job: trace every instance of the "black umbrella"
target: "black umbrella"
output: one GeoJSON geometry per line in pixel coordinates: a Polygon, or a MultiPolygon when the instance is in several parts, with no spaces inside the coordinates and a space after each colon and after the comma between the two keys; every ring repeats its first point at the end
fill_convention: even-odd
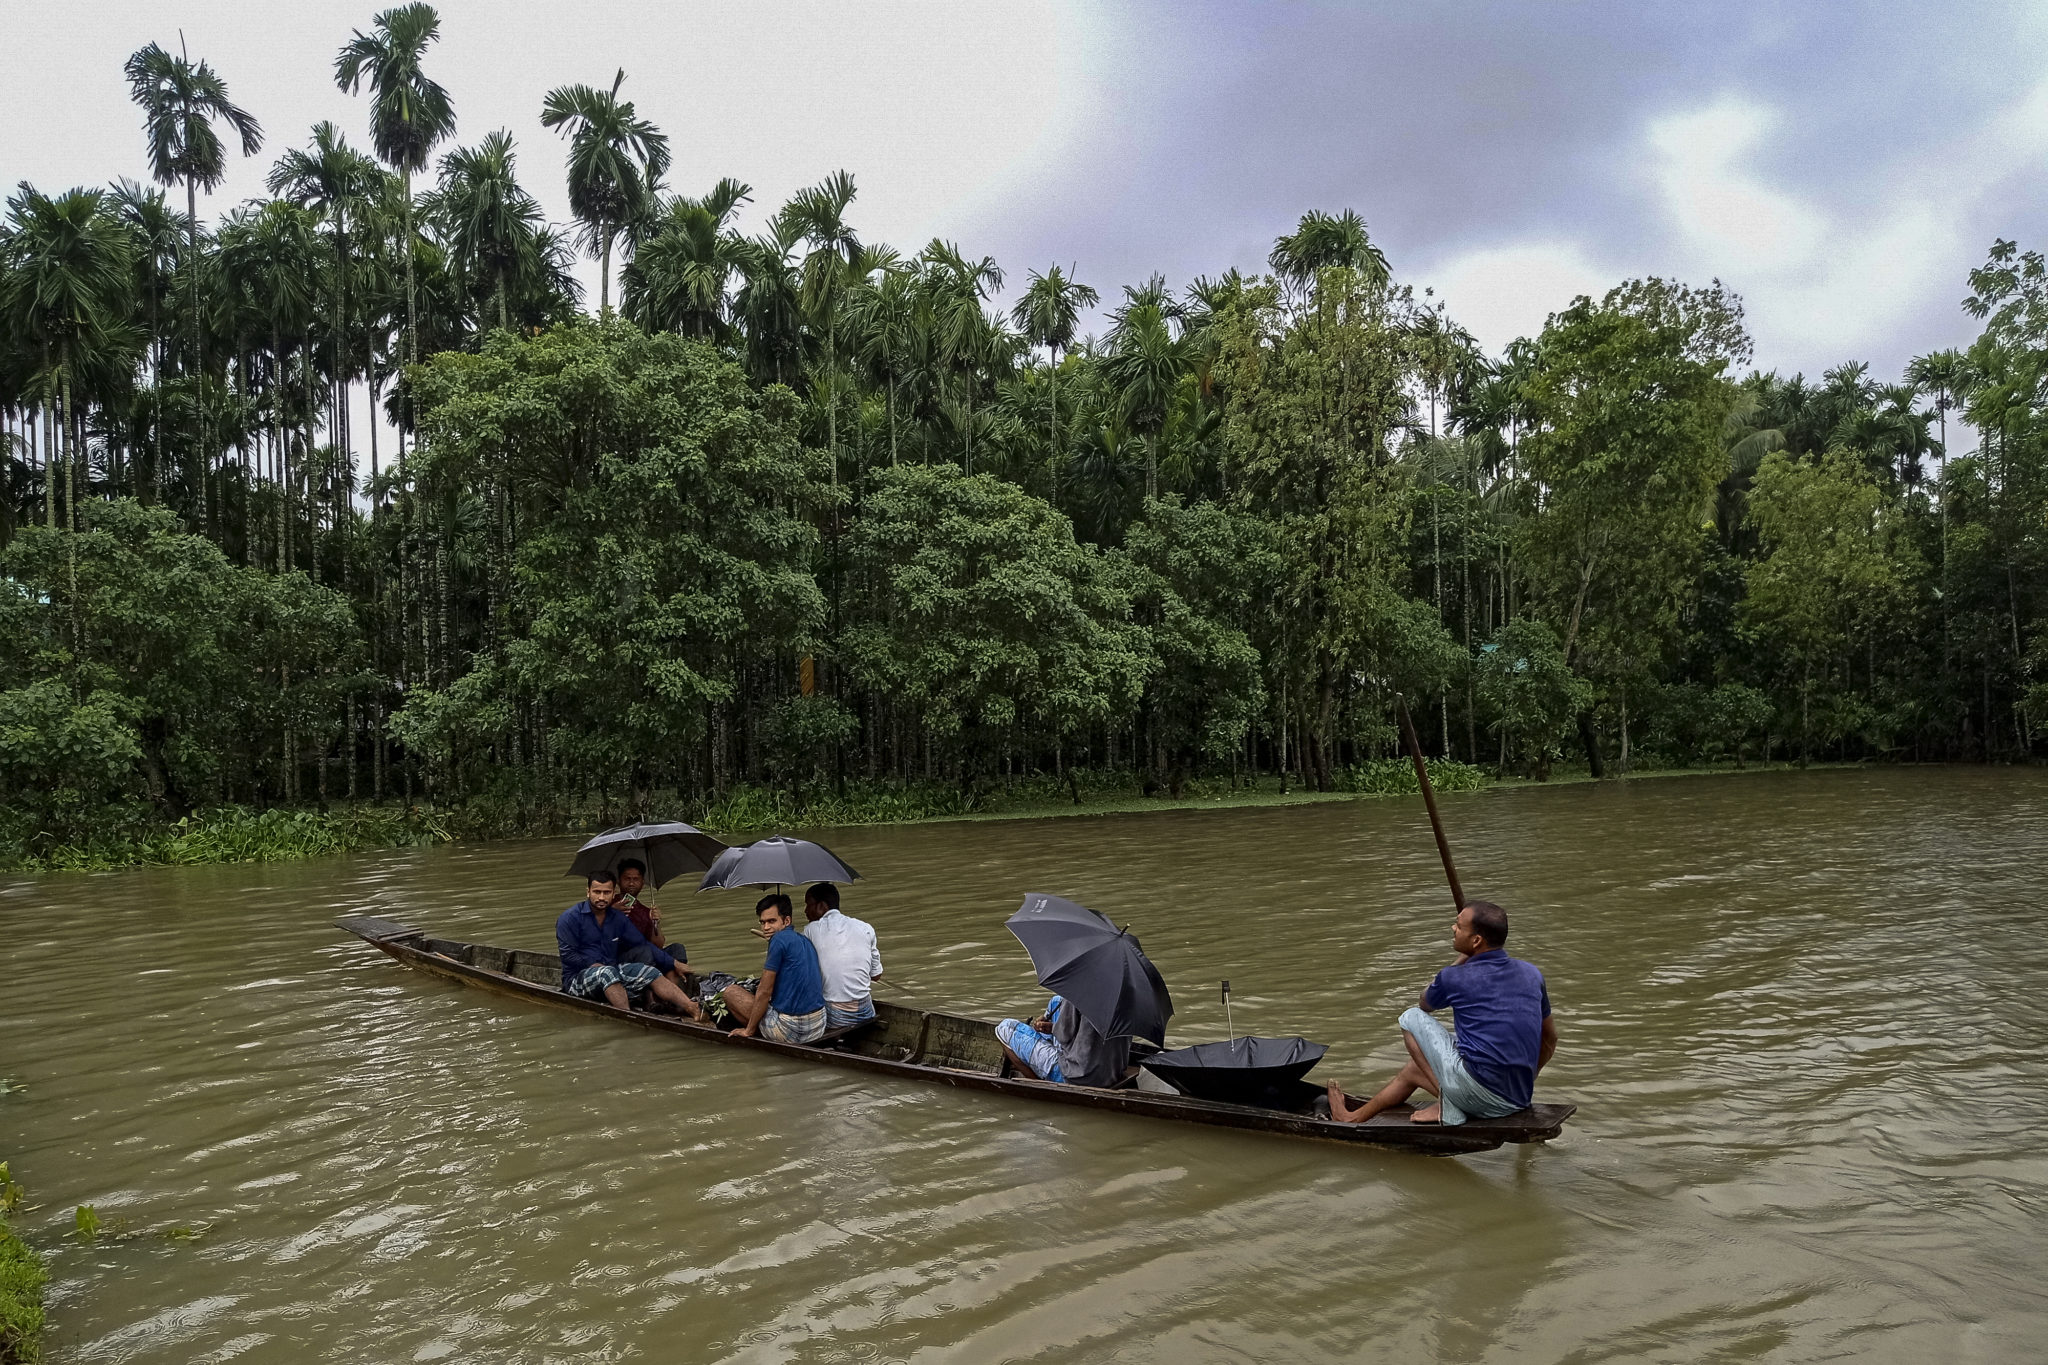
{"type": "Polygon", "coordinates": [[[607,830],[580,847],[566,875],[588,876],[596,872],[615,871],[622,859],[636,859],[645,864],[650,885],[657,888],[682,873],[704,870],[728,848],[723,842],[689,824],[678,822],[636,824],[607,830]]]}
{"type": "Polygon", "coordinates": [[[1160,974],[1144,954],[1138,940],[1099,913],[1062,898],[1032,892],[1006,924],[1031,956],[1040,984],[1063,995],[1105,1037],[1135,1035],[1163,1045],[1165,1026],[1174,1009],[1160,974]]]}
{"type": "Polygon", "coordinates": [[[860,874],[824,847],[813,842],[781,836],[770,836],[754,843],[726,849],[709,868],[698,890],[725,889],[742,886],[779,885],[820,882],[849,882],[860,879],[860,874]]]}
{"type": "Polygon", "coordinates": [[[1205,1043],[1152,1055],[1141,1060],[1143,1066],[1184,1094],[1200,1098],[1238,1103],[1267,1102],[1294,1082],[1300,1081],[1325,1055],[1326,1047],[1297,1036],[1282,1038],[1251,1037],[1205,1043]]]}

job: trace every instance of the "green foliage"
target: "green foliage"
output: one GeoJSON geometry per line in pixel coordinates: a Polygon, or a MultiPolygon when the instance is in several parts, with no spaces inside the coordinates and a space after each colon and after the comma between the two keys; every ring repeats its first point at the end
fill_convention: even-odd
{"type": "Polygon", "coordinates": [[[1490,717],[1489,730],[1500,738],[1506,764],[1518,764],[1533,777],[1546,778],[1578,713],[1591,704],[1591,687],[1573,673],[1554,632],[1544,622],[1522,617],[1503,626],[1488,643],[1477,664],[1478,694],[1490,717]]]}
{"type": "MultiPolygon", "coordinates": [[[[48,1277],[41,1257],[23,1242],[6,1222],[0,1219],[0,1365],[34,1365],[41,1360],[41,1336],[44,1324],[43,1296],[48,1277]]],[[[9,1180],[4,1188],[14,1188],[9,1180]]]]}
{"type": "Polygon", "coordinates": [[[286,861],[368,849],[420,846],[450,841],[456,829],[449,815],[416,807],[365,806],[323,813],[302,809],[249,810],[241,807],[207,808],[169,822],[151,807],[127,806],[98,808],[91,832],[60,843],[12,817],[0,820],[0,870],[94,870],[134,864],[189,865],[236,862],[286,861]]]}
{"type": "MultiPolygon", "coordinates": [[[[1411,759],[1406,758],[1383,758],[1349,766],[1344,772],[1341,790],[1378,796],[1419,794],[1420,788],[1411,759]]],[[[1446,759],[1427,759],[1426,764],[1432,788],[1439,792],[1463,792],[1485,789],[1493,780],[1483,767],[1446,759]]]]}
{"type": "Polygon", "coordinates": [[[75,1208],[73,1238],[84,1244],[90,1244],[97,1241],[102,1231],[102,1222],[94,1206],[89,1204],[81,1204],[75,1208]]]}
{"type": "Polygon", "coordinates": [[[1143,633],[1129,624],[1130,599],[1125,577],[1100,553],[1075,541],[1070,524],[1047,504],[990,475],[967,476],[951,468],[899,468],[875,470],[864,493],[861,522],[848,539],[848,566],[868,585],[840,646],[851,678],[913,709],[920,723],[936,735],[965,737],[975,757],[1007,729],[1027,720],[1044,735],[1064,736],[1114,715],[1135,700],[1150,662],[1143,633]]]}

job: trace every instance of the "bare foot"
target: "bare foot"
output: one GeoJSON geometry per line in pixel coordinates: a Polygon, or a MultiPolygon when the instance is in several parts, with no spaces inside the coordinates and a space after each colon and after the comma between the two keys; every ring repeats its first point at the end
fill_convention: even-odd
{"type": "Polygon", "coordinates": [[[1410,1116],[1410,1123],[1427,1124],[1441,1123],[1441,1104],[1435,1104],[1413,1111],[1410,1116]]]}
{"type": "Polygon", "coordinates": [[[1327,1086],[1327,1095],[1331,1119],[1342,1122],[1351,1122],[1352,1111],[1347,1103],[1341,1083],[1332,1080],[1327,1086]]]}

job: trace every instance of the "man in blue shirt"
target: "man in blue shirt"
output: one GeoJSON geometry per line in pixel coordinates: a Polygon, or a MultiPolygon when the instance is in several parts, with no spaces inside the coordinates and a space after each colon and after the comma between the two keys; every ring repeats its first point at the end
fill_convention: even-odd
{"type": "Polygon", "coordinates": [[[736,985],[727,987],[722,994],[728,1009],[743,1023],[737,1034],[799,1044],[813,1043],[826,1032],[826,1010],[822,974],[815,949],[808,939],[793,930],[792,902],[786,894],[765,895],[757,904],[756,914],[761,934],[768,939],[768,951],[759,984],[753,992],[736,985]]]}
{"type": "Polygon", "coordinates": [[[701,1018],[698,1007],[666,973],[678,968],[674,956],[647,942],[626,913],[613,905],[619,892],[613,873],[599,872],[588,876],[586,898],[559,915],[556,928],[564,991],[580,998],[605,1001],[620,1009],[645,1006],[650,996],[691,1019],[701,1018]]]}
{"type": "Polygon", "coordinates": [[[1457,1125],[1469,1118],[1502,1117],[1530,1106],[1535,1076],[1555,1053],[1557,1034],[1542,973],[1533,964],[1509,957],[1504,950],[1508,929],[1506,912],[1488,901],[1471,901],[1460,911],[1452,929],[1457,961],[1440,972],[1420,997],[1420,1008],[1410,1008],[1399,1019],[1410,1062],[1364,1106],[1349,1106],[1340,1083],[1332,1081],[1327,1089],[1332,1119],[1360,1123],[1406,1101],[1417,1088],[1436,1095],[1441,1103],[1414,1111],[1412,1122],[1457,1125]],[[1446,1008],[1454,1010],[1455,1037],[1427,1012],[1446,1008]]]}

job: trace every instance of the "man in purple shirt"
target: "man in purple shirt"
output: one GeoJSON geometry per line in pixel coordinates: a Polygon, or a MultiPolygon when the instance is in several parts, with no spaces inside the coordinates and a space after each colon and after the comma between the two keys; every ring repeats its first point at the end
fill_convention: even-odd
{"type": "Polygon", "coordinates": [[[1509,957],[1504,950],[1508,929],[1506,912],[1490,902],[1471,901],[1459,912],[1452,929],[1456,962],[1441,970],[1420,998],[1420,1008],[1410,1008],[1399,1019],[1410,1062],[1365,1105],[1350,1107],[1338,1081],[1327,1087],[1332,1119],[1349,1123],[1364,1122],[1407,1100],[1419,1088],[1437,1096],[1440,1104],[1414,1111],[1411,1122],[1458,1125],[1470,1118],[1499,1118],[1530,1106],[1535,1076],[1554,1054],[1558,1038],[1542,973],[1533,964],[1509,957]],[[1455,1037],[1428,1013],[1446,1008],[1454,1010],[1455,1037]]]}

